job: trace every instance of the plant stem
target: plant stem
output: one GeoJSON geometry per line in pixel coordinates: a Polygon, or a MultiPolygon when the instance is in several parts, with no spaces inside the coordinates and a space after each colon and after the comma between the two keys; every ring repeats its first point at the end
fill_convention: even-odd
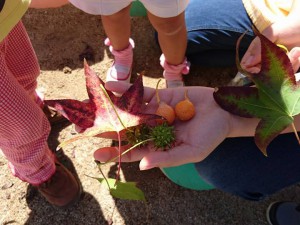
{"type": "Polygon", "coordinates": [[[188,99],[187,93],[188,91],[186,88],[185,93],[184,95],[186,100],[188,99]]]}
{"type": "Polygon", "coordinates": [[[108,184],[106,185],[110,188],[108,189],[111,189],[108,181],[106,177],[101,169],[101,163],[97,163],[97,166],[106,183],[108,184]]]}
{"type": "Polygon", "coordinates": [[[108,99],[113,109],[116,114],[117,117],[119,121],[123,127],[124,129],[128,129],[127,128],[124,124],[119,115],[112,101],[103,85],[101,84],[100,86],[105,95],[108,99]]]}
{"type": "Polygon", "coordinates": [[[158,105],[160,102],[160,98],[158,94],[158,86],[161,80],[162,79],[159,79],[156,85],[156,97],[158,105]]]}
{"type": "Polygon", "coordinates": [[[155,140],[152,138],[148,139],[147,139],[140,142],[134,145],[119,155],[120,156],[115,157],[104,163],[101,164],[104,165],[108,163],[112,162],[119,158],[133,149],[139,146],[140,145],[141,145],[147,142],[155,140]]]}
{"type": "Polygon", "coordinates": [[[121,168],[121,155],[122,157],[121,152],[121,141],[120,132],[117,132],[118,136],[118,140],[119,144],[118,146],[119,152],[119,160],[118,169],[117,173],[116,182],[119,180],[121,168]]]}
{"type": "Polygon", "coordinates": [[[292,123],[292,127],[294,131],[296,138],[299,144],[300,144],[300,139],[297,131],[294,123],[292,123]]]}

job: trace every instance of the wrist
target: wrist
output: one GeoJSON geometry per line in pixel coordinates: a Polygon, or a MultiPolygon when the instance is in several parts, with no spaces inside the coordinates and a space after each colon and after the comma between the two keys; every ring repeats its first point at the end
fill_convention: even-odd
{"type": "Polygon", "coordinates": [[[280,22],[277,22],[273,24],[268,28],[264,32],[269,39],[273,42],[277,44],[282,44],[286,46],[290,50],[294,47],[299,46],[300,42],[300,34],[299,27],[300,29],[300,24],[297,19],[290,17],[289,17],[284,20],[280,22]]]}
{"type": "Polygon", "coordinates": [[[260,119],[256,118],[246,118],[234,115],[232,115],[229,122],[229,130],[228,137],[239,137],[254,136],[256,128],[258,124],[260,119]]]}

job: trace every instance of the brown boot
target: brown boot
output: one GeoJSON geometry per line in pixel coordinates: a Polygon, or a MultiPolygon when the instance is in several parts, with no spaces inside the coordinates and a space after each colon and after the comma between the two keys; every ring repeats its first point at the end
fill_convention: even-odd
{"type": "Polygon", "coordinates": [[[81,195],[82,191],[81,186],[79,182],[63,165],[56,161],[56,171],[51,178],[46,181],[38,186],[37,187],[40,193],[45,197],[47,201],[53,205],[60,207],[66,207],[70,206],[78,201],[81,195]]]}

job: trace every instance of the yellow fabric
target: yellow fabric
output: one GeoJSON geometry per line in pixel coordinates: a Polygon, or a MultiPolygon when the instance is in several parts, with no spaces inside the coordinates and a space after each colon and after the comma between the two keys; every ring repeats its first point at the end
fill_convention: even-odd
{"type": "Polygon", "coordinates": [[[1,12],[0,13],[0,42],[4,39],[11,30],[20,20],[27,10],[29,6],[31,0],[6,0],[3,8],[1,12]]]}
{"type": "Polygon", "coordinates": [[[246,10],[253,23],[257,28],[261,33],[266,27],[267,27],[277,21],[287,16],[290,12],[293,1],[294,0],[243,0],[243,3],[246,10]]]}

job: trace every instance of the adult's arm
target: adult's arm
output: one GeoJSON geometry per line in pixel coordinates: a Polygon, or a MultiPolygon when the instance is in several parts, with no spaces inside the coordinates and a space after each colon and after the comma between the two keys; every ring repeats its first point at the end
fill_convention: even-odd
{"type": "MultiPolygon", "coordinates": [[[[166,167],[182,165],[186,163],[199,162],[205,159],[225,138],[232,137],[238,137],[253,136],[259,119],[253,118],[252,119],[236,116],[222,109],[214,100],[213,95],[214,89],[206,87],[184,87],[186,88],[166,89],[160,89],[159,93],[161,100],[173,106],[183,98],[185,89],[188,89],[188,96],[194,104],[196,109],[196,114],[194,118],[187,122],[176,121],[174,124],[176,132],[177,145],[173,148],[167,151],[156,151],[153,147],[149,146],[130,151],[121,157],[123,162],[140,161],[140,169],[144,170],[156,167],[166,167]]],[[[113,147],[108,147],[94,153],[95,159],[104,162],[116,157],[119,153],[117,148],[113,147]]],[[[157,108],[155,94],[155,90],[150,88],[145,88],[145,101],[149,102],[145,109],[144,113],[154,113],[157,108]]],[[[296,117],[295,126],[300,129],[300,118],[296,117]]],[[[293,132],[292,128],[290,127],[283,131],[282,133],[293,132]]],[[[110,86],[110,90],[114,90],[114,86],[110,86]]],[[[116,90],[120,91],[120,84],[116,90]]]]}

